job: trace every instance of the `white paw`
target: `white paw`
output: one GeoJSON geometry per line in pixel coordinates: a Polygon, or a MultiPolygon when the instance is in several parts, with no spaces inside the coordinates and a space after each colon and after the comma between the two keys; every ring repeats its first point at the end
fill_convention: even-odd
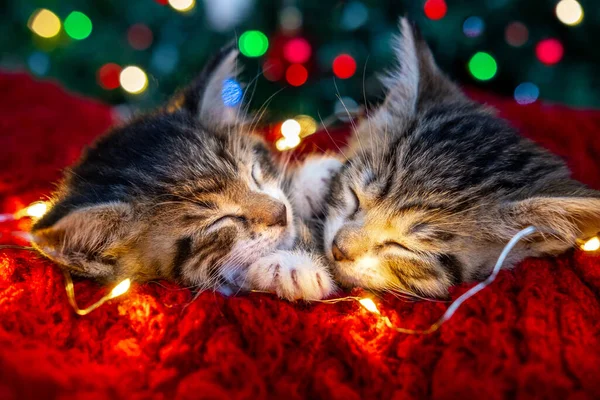
{"type": "Polygon", "coordinates": [[[306,219],[313,217],[322,213],[325,208],[325,200],[328,193],[331,179],[344,164],[338,158],[331,156],[313,156],[306,159],[300,167],[296,170],[291,188],[292,200],[295,210],[300,217],[306,219]]]}
{"type": "Polygon", "coordinates": [[[328,270],[318,258],[306,252],[300,251],[278,251],[258,260],[249,267],[246,283],[253,289],[275,292],[279,297],[289,300],[303,299],[308,300],[317,300],[326,297],[335,291],[335,284],[328,270]]]}

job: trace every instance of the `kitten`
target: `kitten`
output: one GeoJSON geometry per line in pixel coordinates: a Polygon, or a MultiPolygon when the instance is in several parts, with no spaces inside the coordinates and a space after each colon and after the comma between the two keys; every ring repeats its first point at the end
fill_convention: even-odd
{"type": "Polygon", "coordinates": [[[334,275],[342,284],[380,290],[391,290],[429,296],[445,296],[450,285],[483,278],[489,274],[502,248],[515,233],[532,224],[546,233],[531,237],[510,255],[508,264],[513,265],[528,256],[556,255],[570,248],[578,238],[585,238],[600,232],[600,194],[571,179],[569,171],[560,159],[516,133],[507,123],[493,115],[492,111],[469,100],[438,68],[427,45],[406,19],[400,19],[401,36],[397,39],[394,48],[399,64],[383,81],[389,92],[383,104],[358,126],[346,154],[348,159],[332,182],[324,230],[325,253],[333,264],[334,275]]]}
{"type": "MultiPolygon", "coordinates": [[[[314,175],[314,165],[328,165],[330,160],[316,157],[303,166],[287,173],[273,158],[264,141],[252,133],[240,107],[226,107],[221,99],[224,82],[236,76],[236,50],[231,46],[222,50],[205,68],[198,78],[163,108],[115,128],[87,150],[78,163],[68,170],[54,197],[50,211],[34,225],[32,231],[34,245],[44,255],[76,274],[106,282],[114,282],[128,277],[140,282],[162,278],[203,289],[217,289],[231,292],[237,288],[270,290],[287,299],[318,299],[333,293],[335,285],[323,261],[310,251],[314,240],[299,216],[309,217],[312,212],[301,202],[296,211],[286,190],[302,190],[298,183],[307,182],[307,172],[314,175]]],[[[328,168],[321,168],[315,178],[317,184],[328,177],[328,168]]]]}

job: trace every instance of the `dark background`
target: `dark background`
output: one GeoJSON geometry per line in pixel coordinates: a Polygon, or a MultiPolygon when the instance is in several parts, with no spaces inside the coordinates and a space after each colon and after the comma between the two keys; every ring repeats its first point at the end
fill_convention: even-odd
{"type": "MultiPolygon", "coordinates": [[[[280,120],[298,114],[307,114],[315,118],[333,116],[340,95],[351,109],[353,102],[376,101],[381,95],[381,89],[374,75],[392,64],[389,39],[396,30],[397,17],[406,15],[418,22],[441,67],[462,84],[514,97],[517,86],[528,81],[539,89],[539,99],[581,107],[600,107],[600,27],[600,7],[596,0],[578,0],[584,11],[583,21],[574,27],[560,22],[556,15],[557,0],[474,0],[470,1],[434,0],[429,5],[442,19],[430,19],[425,12],[426,1],[338,1],[316,0],[295,1],[235,0],[197,0],[189,12],[176,11],[166,0],[59,0],[37,1],[5,1],[0,17],[0,68],[4,70],[27,70],[36,75],[56,79],[70,90],[117,105],[123,104],[138,108],[147,108],[161,103],[175,90],[195,75],[212,52],[247,30],[261,30],[269,39],[269,50],[264,56],[256,58],[241,57],[245,65],[244,80],[248,82],[257,76],[252,108],[256,109],[281,88],[269,106],[268,120],[280,120]],[[261,74],[263,63],[273,57],[281,59],[282,47],[290,38],[306,38],[312,49],[311,57],[304,65],[308,72],[308,81],[297,88],[287,84],[285,78],[271,83],[261,74]],[[81,41],[70,38],[63,25],[55,37],[43,38],[33,33],[27,23],[40,7],[52,11],[63,22],[72,11],[79,11],[89,16],[93,26],[91,34],[81,41]],[[129,94],[120,87],[110,90],[99,85],[98,70],[107,63],[115,63],[120,66],[137,65],[147,73],[149,80],[148,88],[140,94],[129,94]],[[494,77],[486,81],[476,80],[469,71],[468,62],[479,51],[487,52],[496,60],[498,69],[494,77]],[[536,55],[536,48],[541,41],[549,38],[558,40],[564,49],[564,56],[553,65],[543,64],[536,55]],[[332,61],[340,53],[347,53],[356,60],[357,70],[350,79],[333,78],[332,61]],[[506,28],[518,20],[528,31],[527,40],[519,47],[507,43],[506,28]],[[153,36],[148,44],[147,33],[136,39],[145,43],[133,45],[127,31],[135,24],[144,24],[153,36]],[[286,29],[285,15],[301,15],[302,25],[297,29],[286,29]],[[465,19],[478,16],[485,26],[479,33],[476,23],[471,25],[470,38],[465,32],[465,19]]],[[[535,97],[535,91],[530,84],[525,91],[531,102],[535,97]]]]}

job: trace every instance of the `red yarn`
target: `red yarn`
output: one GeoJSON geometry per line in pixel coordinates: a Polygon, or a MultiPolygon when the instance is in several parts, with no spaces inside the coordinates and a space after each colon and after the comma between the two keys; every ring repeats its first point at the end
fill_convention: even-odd
{"type": "MultiPolygon", "coordinates": [[[[600,254],[575,251],[555,259],[529,259],[513,271],[503,271],[496,282],[463,305],[449,322],[431,336],[408,336],[390,331],[373,316],[354,303],[322,304],[291,304],[260,293],[229,298],[207,292],[191,303],[190,291],[165,282],[133,286],[130,292],[82,318],[74,314],[67,302],[62,276],[56,266],[26,251],[2,250],[0,254],[0,398],[180,399],[215,398],[316,398],[349,399],[392,398],[488,399],[519,398],[600,398],[600,254]]],[[[75,159],[83,146],[112,123],[110,108],[66,93],[53,84],[36,82],[25,75],[0,75],[0,211],[9,213],[48,194],[61,169],[75,159]]],[[[577,178],[599,189],[600,185],[600,146],[597,136],[600,112],[570,110],[564,107],[535,104],[526,106],[480,93],[471,93],[474,98],[491,103],[526,134],[567,159],[577,178]]],[[[448,304],[429,302],[408,303],[387,295],[378,301],[380,309],[399,327],[426,327],[443,313],[448,304]]],[[[75,283],[79,302],[83,307],[99,298],[105,289],[90,281],[75,283]]],[[[19,229],[15,223],[0,225],[0,243],[16,243],[11,231],[19,229]]],[[[306,147],[332,147],[329,136],[319,133],[306,140],[306,147]]],[[[469,285],[454,289],[453,298],[464,292],[469,285]]]]}

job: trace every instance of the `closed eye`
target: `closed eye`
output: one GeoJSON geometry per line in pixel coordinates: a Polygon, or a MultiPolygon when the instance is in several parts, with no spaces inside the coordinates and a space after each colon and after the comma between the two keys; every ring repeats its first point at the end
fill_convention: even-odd
{"type": "Polygon", "coordinates": [[[382,244],[383,248],[384,247],[394,248],[412,252],[412,250],[400,243],[393,241],[387,241],[382,244]]]}
{"type": "Polygon", "coordinates": [[[349,188],[350,191],[353,197],[354,203],[353,211],[351,212],[350,217],[350,218],[354,218],[359,211],[360,209],[360,201],[358,196],[354,190],[355,189],[349,188]]]}
{"type": "Polygon", "coordinates": [[[212,222],[208,227],[207,225],[207,229],[213,228],[229,220],[239,223],[245,224],[247,221],[246,217],[237,215],[225,215],[212,222]]]}

